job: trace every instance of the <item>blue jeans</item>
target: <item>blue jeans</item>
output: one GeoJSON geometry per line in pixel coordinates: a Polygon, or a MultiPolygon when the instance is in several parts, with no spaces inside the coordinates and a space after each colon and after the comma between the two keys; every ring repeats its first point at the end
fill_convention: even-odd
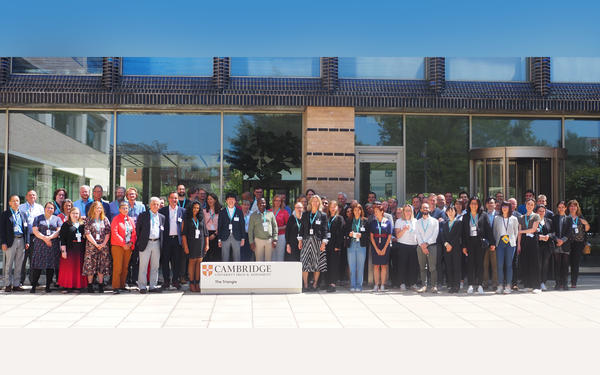
{"type": "Polygon", "coordinates": [[[349,247],[347,255],[350,273],[350,280],[351,288],[363,290],[362,289],[364,270],[364,266],[366,254],[366,248],[360,246],[360,242],[352,239],[349,247]]]}
{"type": "Polygon", "coordinates": [[[511,246],[510,247],[510,243],[506,244],[501,240],[496,249],[497,264],[498,278],[498,285],[503,287],[505,279],[508,286],[512,279],[512,275],[513,271],[512,267],[512,263],[515,252],[515,247],[511,246]],[[504,276],[504,269],[506,269],[506,279],[504,276]]]}

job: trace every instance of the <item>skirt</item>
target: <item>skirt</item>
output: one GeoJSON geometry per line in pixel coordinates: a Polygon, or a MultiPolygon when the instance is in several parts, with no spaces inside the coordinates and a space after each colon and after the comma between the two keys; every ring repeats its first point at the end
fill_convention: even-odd
{"type": "Polygon", "coordinates": [[[320,251],[321,241],[314,236],[309,236],[303,244],[300,254],[300,258],[302,265],[302,272],[327,272],[327,260],[325,251],[320,251]]]}
{"type": "Polygon", "coordinates": [[[83,288],[87,287],[87,278],[82,275],[84,247],[82,243],[74,243],[69,247],[67,249],[67,258],[65,259],[61,257],[59,266],[58,283],[61,287],[68,288],[83,288]]]}

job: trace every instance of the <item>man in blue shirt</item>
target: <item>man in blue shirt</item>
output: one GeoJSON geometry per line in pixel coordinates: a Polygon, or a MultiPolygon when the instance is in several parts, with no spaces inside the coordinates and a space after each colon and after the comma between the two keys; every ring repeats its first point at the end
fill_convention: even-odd
{"type": "Polygon", "coordinates": [[[111,217],[116,217],[119,213],[119,205],[123,200],[124,202],[126,189],[122,186],[120,186],[115,188],[115,200],[109,204],[110,209],[111,217]]]}
{"type": "Polygon", "coordinates": [[[82,185],[79,190],[79,192],[81,199],[77,200],[78,201],[73,202],[73,206],[79,209],[82,218],[87,216],[86,206],[93,201],[90,196],[90,187],[87,185],[82,185]]]}
{"type": "MultiPolygon", "coordinates": [[[[529,199],[534,199],[535,201],[535,195],[533,191],[534,190],[528,189],[525,193],[525,197],[524,202],[525,202],[529,199]]],[[[526,208],[525,204],[522,204],[518,206],[517,211],[523,215],[527,214],[526,213],[526,208]]]]}

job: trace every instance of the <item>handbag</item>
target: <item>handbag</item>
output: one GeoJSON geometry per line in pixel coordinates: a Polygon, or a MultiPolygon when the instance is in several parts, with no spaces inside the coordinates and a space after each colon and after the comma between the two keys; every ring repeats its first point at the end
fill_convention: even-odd
{"type": "Polygon", "coordinates": [[[585,255],[590,255],[591,253],[591,243],[587,241],[583,249],[582,254],[585,255]]]}

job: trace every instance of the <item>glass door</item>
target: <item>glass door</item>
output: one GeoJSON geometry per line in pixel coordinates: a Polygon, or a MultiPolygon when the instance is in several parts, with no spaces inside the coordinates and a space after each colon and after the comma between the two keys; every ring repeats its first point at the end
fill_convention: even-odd
{"type": "Polygon", "coordinates": [[[404,199],[404,166],[402,162],[403,158],[402,147],[367,147],[357,146],[356,180],[359,182],[355,184],[355,196],[360,203],[364,204],[367,200],[369,192],[374,192],[378,200],[396,198],[403,203],[404,199]]]}

